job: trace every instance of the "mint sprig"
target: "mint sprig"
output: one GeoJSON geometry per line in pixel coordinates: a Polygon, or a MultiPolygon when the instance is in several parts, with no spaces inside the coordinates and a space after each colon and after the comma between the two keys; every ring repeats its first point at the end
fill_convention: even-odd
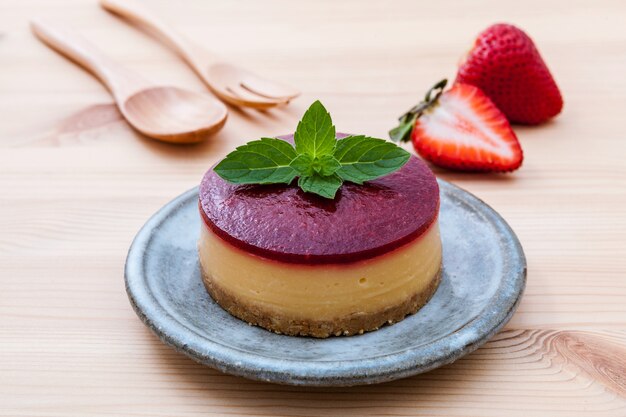
{"type": "Polygon", "coordinates": [[[336,139],[335,127],[329,114],[320,102],[316,101],[310,106],[297,126],[294,136],[295,148],[287,142],[279,139],[268,138],[252,141],[235,149],[214,168],[215,172],[226,181],[241,184],[271,184],[282,183],[289,184],[298,176],[298,186],[304,191],[332,199],[344,181],[360,184],[389,174],[401,168],[410,159],[410,153],[392,143],[384,140],[361,135],[348,137],[340,140],[336,139]]]}

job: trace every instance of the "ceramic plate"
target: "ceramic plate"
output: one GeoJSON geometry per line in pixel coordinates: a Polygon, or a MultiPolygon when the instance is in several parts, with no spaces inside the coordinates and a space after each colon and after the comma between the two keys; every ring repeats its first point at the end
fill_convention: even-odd
{"type": "Polygon", "coordinates": [[[440,180],[441,196],[440,226],[443,245],[443,272],[441,284],[430,302],[417,313],[396,324],[359,336],[319,339],[278,335],[243,322],[224,311],[210,298],[202,283],[196,248],[201,222],[198,211],[197,188],[184,193],[159,210],[141,229],[129,250],[125,273],[127,291],[132,305],[141,319],[162,341],[199,362],[228,373],[253,379],[285,384],[319,386],[341,386],[378,383],[422,373],[452,362],[482,345],[510,319],[520,300],[526,281],[526,262],[520,243],[506,222],[490,207],[466,191],[440,180]]]}

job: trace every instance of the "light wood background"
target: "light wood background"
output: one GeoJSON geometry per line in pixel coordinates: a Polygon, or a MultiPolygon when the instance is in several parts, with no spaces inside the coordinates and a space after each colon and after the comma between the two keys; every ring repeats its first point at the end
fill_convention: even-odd
{"type": "Polygon", "coordinates": [[[106,91],[95,79],[38,42],[28,31],[28,19],[36,15],[74,26],[114,58],[153,79],[201,91],[205,88],[187,67],[150,37],[123,24],[89,0],[1,0],[0,11],[0,414],[8,416],[204,416],[208,415],[319,416],[626,416],[626,3],[622,1],[358,1],[154,1],[149,4],[187,34],[226,58],[300,87],[305,93],[288,108],[264,113],[233,110],[224,130],[199,146],[174,147],[142,138],[121,121],[106,91]],[[526,156],[523,168],[511,176],[436,173],[476,194],[500,212],[517,232],[529,260],[527,291],[519,309],[507,328],[481,349],[454,364],[420,376],[376,386],[336,389],[303,389],[259,383],[225,375],[195,363],[164,346],[138,321],[124,292],[123,265],[131,239],[148,217],[167,201],[198,183],[204,170],[236,145],[260,136],[290,133],[306,106],[319,97],[329,109],[339,130],[385,136],[397,116],[422,97],[424,91],[443,76],[453,77],[457,61],[481,29],[499,20],[519,24],[535,38],[566,98],[564,113],[551,123],[535,128],[516,128],[526,156]]]}

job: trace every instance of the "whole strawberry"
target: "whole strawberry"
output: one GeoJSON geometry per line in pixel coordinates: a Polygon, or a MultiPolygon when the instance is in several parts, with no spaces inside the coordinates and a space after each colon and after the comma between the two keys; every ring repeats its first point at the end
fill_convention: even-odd
{"type": "Polygon", "coordinates": [[[563,106],[562,96],[550,72],[531,38],[519,28],[508,24],[495,24],[479,34],[473,47],[459,67],[456,82],[478,86],[490,98],[512,123],[535,125],[544,122],[560,113],[563,106]]]}

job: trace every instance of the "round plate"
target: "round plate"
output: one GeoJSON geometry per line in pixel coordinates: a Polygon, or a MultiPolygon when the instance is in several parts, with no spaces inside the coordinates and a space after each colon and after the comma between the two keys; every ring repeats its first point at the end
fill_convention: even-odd
{"type": "Polygon", "coordinates": [[[358,336],[321,339],[278,335],[234,318],[211,299],[202,283],[196,247],[201,223],[198,211],[197,188],[184,193],[159,210],[141,229],[130,248],[125,268],[126,286],[131,303],[141,319],[162,341],[199,362],[228,373],[254,379],[285,384],[319,386],[340,386],[379,383],[418,374],[452,362],[482,345],[510,319],[520,300],[526,281],[526,262],[521,245],[512,230],[496,212],[472,194],[439,179],[441,191],[440,227],[443,246],[443,272],[441,284],[430,302],[415,314],[396,324],[358,336]]]}

